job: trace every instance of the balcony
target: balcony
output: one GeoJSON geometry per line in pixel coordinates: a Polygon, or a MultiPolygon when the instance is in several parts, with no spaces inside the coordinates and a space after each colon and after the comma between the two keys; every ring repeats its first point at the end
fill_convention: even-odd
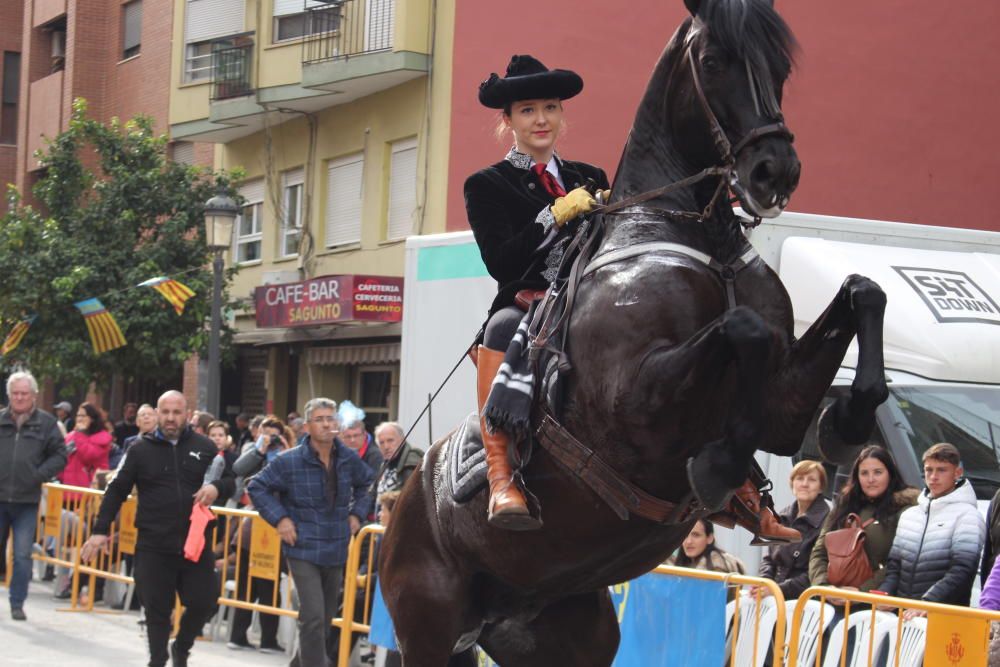
{"type": "Polygon", "coordinates": [[[387,89],[426,74],[429,66],[429,50],[426,39],[428,21],[432,20],[427,1],[421,0],[402,2],[398,0],[343,0],[327,6],[308,9],[306,21],[309,35],[303,42],[302,86],[307,88],[338,93],[338,103],[343,103],[387,89]]]}
{"type": "Polygon", "coordinates": [[[254,92],[252,76],[252,66],[254,55],[254,45],[251,43],[242,45],[216,49],[212,51],[212,90],[211,101],[225,100],[249,95],[254,92]]]}

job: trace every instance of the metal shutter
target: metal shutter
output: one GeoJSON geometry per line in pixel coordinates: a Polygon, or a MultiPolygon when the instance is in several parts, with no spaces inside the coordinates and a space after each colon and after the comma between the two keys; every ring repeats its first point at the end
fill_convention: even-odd
{"type": "Polygon", "coordinates": [[[413,229],[413,215],[416,208],[417,144],[416,138],[396,142],[392,145],[389,190],[387,240],[402,239],[410,235],[413,229]]]}
{"type": "Polygon", "coordinates": [[[140,46],[141,42],[142,14],[142,0],[136,0],[124,5],[123,38],[123,51],[127,51],[132,48],[140,46]]]}
{"type": "Polygon", "coordinates": [[[239,189],[240,194],[245,198],[246,204],[263,202],[265,198],[265,183],[263,178],[259,178],[242,184],[239,189]]]}
{"type": "Polygon", "coordinates": [[[304,183],[304,168],[300,167],[298,168],[286,171],[283,175],[283,187],[288,187],[304,183]]]}
{"type": "Polygon", "coordinates": [[[385,50],[393,48],[394,9],[396,0],[366,0],[365,25],[365,51],[385,50]]]}
{"type": "Polygon", "coordinates": [[[193,165],[195,161],[194,143],[185,141],[177,141],[172,144],[172,157],[174,162],[185,165],[193,165]]]}
{"type": "Polygon", "coordinates": [[[188,0],[185,21],[185,43],[199,42],[244,32],[245,28],[245,0],[188,0]]]}
{"type": "Polygon", "coordinates": [[[326,247],[333,247],[341,245],[361,242],[362,195],[364,163],[363,153],[329,162],[328,170],[325,243],[326,247]]]}
{"type": "Polygon", "coordinates": [[[282,16],[301,13],[308,9],[319,7],[329,7],[333,6],[331,2],[322,2],[318,0],[274,0],[273,16],[282,16]]]}

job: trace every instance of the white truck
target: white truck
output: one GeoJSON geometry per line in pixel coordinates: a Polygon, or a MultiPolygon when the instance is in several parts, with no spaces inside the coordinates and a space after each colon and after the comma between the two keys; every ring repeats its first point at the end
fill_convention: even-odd
{"type": "MultiPolygon", "coordinates": [[[[864,274],[879,283],[889,296],[884,328],[886,372],[891,396],[878,410],[877,427],[870,440],[890,448],[908,485],[922,487],[921,453],[933,443],[947,441],[958,447],[983,509],[1000,484],[1000,233],[794,213],[786,213],[761,225],[748,236],[761,255],[780,275],[793,301],[796,335],[803,333],[828,305],[847,274],[864,274]]],[[[408,429],[468,346],[483,320],[497,288],[482,263],[470,231],[407,239],[399,419],[408,429]]],[[[475,408],[475,373],[471,362],[464,361],[411,435],[411,441],[424,447],[447,433],[475,408]]],[[[779,509],[793,501],[787,482],[793,459],[760,453],[758,459],[775,485],[774,497],[779,509]]],[[[762,549],[750,547],[748,533],[717,529],[719,545],[743,559],[751,573],[756,572],[762,549]]],[[[850,388],[856,361],[856,344],[848,353],[823,405],[850,388]]],[[[851,467],[828,465],[831,496],[845,481],[851,467]]],[[[813,426],[805,438],[800,456],[821,459],[813,426]]]]}

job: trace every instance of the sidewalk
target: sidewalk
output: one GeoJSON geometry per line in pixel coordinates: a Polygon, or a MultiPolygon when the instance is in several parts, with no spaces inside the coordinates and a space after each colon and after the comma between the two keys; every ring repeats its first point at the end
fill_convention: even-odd
{"type": "MultiPolygon", "coordinates": [[[[139,612],[109,612],[104,606],[95,606],[95,613],[60,611],[69,607],[69,600],[53,600],[51,584],[36,581],[31,583],[25,609],[28,618],[27,622],[15,622],[10,617],[6,589],[0,587],[0,653],[4,667],[102,667],[111,664],[122,667],[141,667],[148,663],[145,632],[138,624],[139,612]]],[[[287,655],[264,654],[250,650],[228,650],[224,642],[197,641],[193,649],[189,663],[191,667],[284,666],[290,661],[287,655]]]]}

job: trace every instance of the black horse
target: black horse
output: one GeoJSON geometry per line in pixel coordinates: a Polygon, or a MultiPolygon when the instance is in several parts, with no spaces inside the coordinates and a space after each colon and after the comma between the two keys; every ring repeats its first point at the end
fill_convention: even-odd
{"type": "Polygon", "coordinates": [[[844,444],[864,441],[874,424],[874,410],[886,397],[880,337],[886,296],[871,280],[851,275],[820,319],[800,339],[794,339],[791,303],[777,276],[752,250],[727,199],[730,189],[755,218],[780,214],[797,184],[800,166],[780,112],[782,88],[791,68],[794,38],[768,0],[685,0],[690,13],[667,46],[654,71],[636,118],[616,177],[600,243],[579,284],[568,330],[568,353],[573,364],[559,421],[565,429],[597,454],[589,469],[624,481],[626,514],[604,488],[571,472],[554,447],[537,448],[523,475],[544,510],[544,527],[536,532],[511,533],[486,525],[486,493],[461,506],[441,486],[444,440],[430,447],[421,474],[411,477],[395,508],[380,556],[381,581],[406,667],[470,666],[475,641],[503,667],[563,665],[606,667],[612,663],[618,644],[618,625],[606,586],[646,573],[679,546],[696,517],[715,511],[745,479],[757,448],[784,456],[794,454],[854,335],[859,339],[859,363],[851,393],[834,405],[823,422],[844,444]],[[640,195],[686,179],[693,184],[649,198],[640,195]],[[627,503],[629,495],[646,497],[646,510],[627,503]]]}

